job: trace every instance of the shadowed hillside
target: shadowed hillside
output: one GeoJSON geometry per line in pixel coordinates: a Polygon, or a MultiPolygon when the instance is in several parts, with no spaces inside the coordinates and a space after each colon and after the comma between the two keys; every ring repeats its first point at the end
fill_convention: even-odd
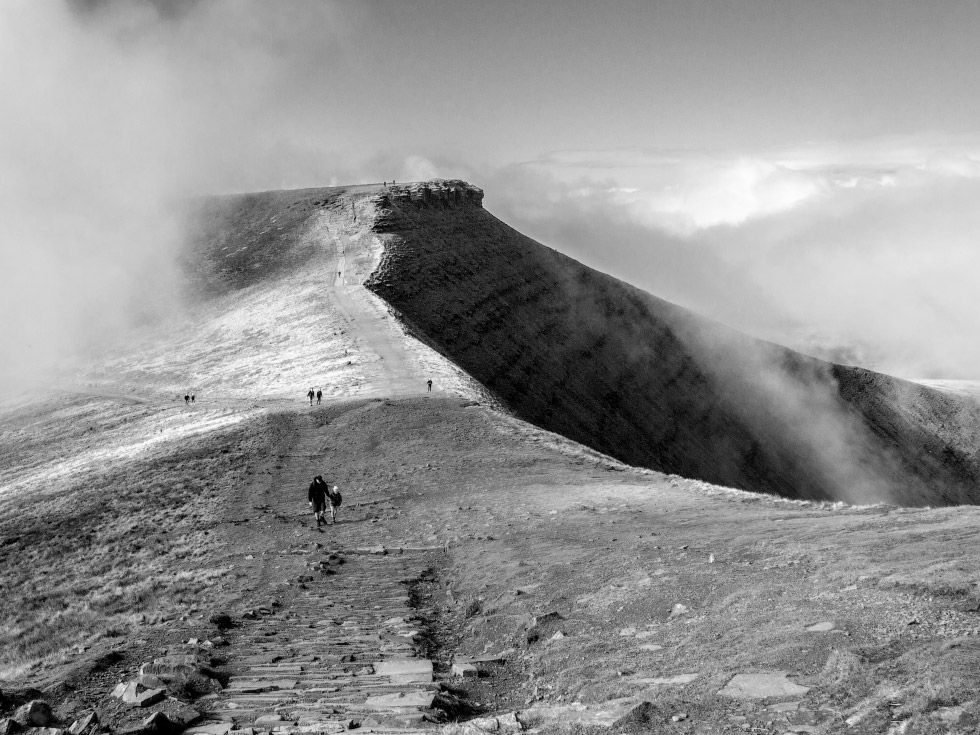
{"type": "Polygon", "coordinates": [[[480,189],[456,180],[391,187],[360,187],[279,192],[214,199],[199,212],[192,260],[199,292],[209,295],[274,286],[280,294],[289,290],[293,272],[328,283],[335,277],[324,253],[337,253],[346,270],[336,276],[349,285],[362,283],[394,307],[413,334],[476,378],[522,418],[632,464],[725,485],[791,497],[921,505],[972,503],[980,501],[980,408],[972,401],[869,371],[824,362],[732,330],[587,267],[525,237],[484,211],[480,189]]]}
{"type": "Polygon", "coordinates": [[[480,191],[458,182],[443,198],[420,186],[387,196],[375,229],[392,235],[380,268],[368,285],[394,306],[417,331],[506,401],[520,417],[634,464],[732,486],[793,497],[895,502],[908,505],[976,502],[980,497],[977,446],[980,412],[973,403],[888,376],[824,362],[733,331],[584,266],[521,235],[482,209],[480,191]]]}

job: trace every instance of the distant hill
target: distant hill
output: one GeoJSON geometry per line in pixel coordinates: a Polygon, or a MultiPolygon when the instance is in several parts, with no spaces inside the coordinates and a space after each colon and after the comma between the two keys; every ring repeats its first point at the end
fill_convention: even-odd
{"type": "Polygon", "coordinates": [[[585,266],[520,234],[482,209],[482,190],[464,182],[440,180],[389,187],[371,186],[279,192],[214,198],[197,212],[187,262],[197,296],[205,300],[274,289],[286,300],[297,274],[304,273],[306,294],[312,277],[332,283],[322,252],[343,253],[346,284],[363,284],[393,307],[410,333],[461,367],[520,417],[632,464],[724,485],[798,498],[932,505],[980,502],[980,407],[972,401],[878,373],[823,361],[740,333],[585,266]]]}

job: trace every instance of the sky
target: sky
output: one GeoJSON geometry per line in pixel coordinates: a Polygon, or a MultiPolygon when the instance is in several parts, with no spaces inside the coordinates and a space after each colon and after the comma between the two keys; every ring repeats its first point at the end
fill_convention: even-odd
{"type": "Polygon", "coordinates": [[[198,194],[457,176],[485,188],[487,209],[525,234],[635,285],[743,330],[811,352],[909,377],[980,378],[980,309],[972,287],[980,264],[980,185],[979,4],[971,2],[649,1],[639,2],[418,0],[339,2],[304,0],[5,0],[0,6],[0,364],[0,380],[61,361],[70,350],[178,311],[174,203],[198,194]]]}

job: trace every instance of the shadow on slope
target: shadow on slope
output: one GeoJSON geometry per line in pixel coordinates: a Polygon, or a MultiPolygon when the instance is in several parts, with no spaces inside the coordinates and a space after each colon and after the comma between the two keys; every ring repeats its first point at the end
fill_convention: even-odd
{"type": "Polygon", "coordinates": [[[980,408],[975,403],[871,371],[828,363],[736,332],[582,265],[521,235],[482,209],[482,191],[462,182],[434,182],[398,187],[381,195],[375,231],[386,236],[386,254],[367,286],[392,304],[414,331],[499,395],[520,417],[633,464],[731,486],[791,497],[921,505],[976,503],[980,498],[977,440],[980,436],[980,408]]]}

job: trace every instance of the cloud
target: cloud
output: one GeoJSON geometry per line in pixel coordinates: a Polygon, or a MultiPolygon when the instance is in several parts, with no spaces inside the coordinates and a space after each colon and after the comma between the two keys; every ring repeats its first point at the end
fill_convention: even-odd
{"type": "Polygon", "coordinates": [[[307,86],[311,75],[332,61],[347,18],[329,2],[124,2],[93,0],[67,3],[42,0],[0,5],[0,220],[5,224],[0,235],[0,380],[7,384],[17,376],[31,376],[74,351],[151,319],[166,318],[177,305],[173,256],[180,238],[175,206],[196,194],[320,182],[336,157],[322,150],[309,157],[312,129],[324,134],[323,111],[330,101],[310,102],[307,86]]]}
{"type": "Polygon", "coordinates": [[[676,151],[561,152],[496,171],[489,179],[487,206],[518,229],[586,263],[737,328],[818,355],[910,377],[977,377],[980,373],[980,350],[971,336],[980,329],[980,308],[973,297],[973,276],[980,268],[980,211],[974,206],[980,194],[980,136],[919,135],[726,154],[676,151]]]}

